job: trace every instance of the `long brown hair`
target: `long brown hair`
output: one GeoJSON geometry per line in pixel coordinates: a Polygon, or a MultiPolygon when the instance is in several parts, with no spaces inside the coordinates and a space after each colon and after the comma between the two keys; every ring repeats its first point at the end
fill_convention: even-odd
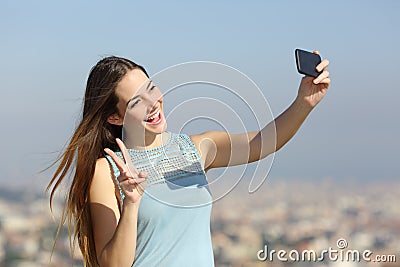
{"type": "Polygon", "coordinates": [[[93,235],[89,201],[89,190],[94,173],[97,159],[104,156],[103,149],[107,147],[116,150],[118,147],[115,141],[116,137],[122,138],[122,126],[113,125],[107,122],[107,118],[113,114],[119,114],[117,107],[118,99],[115,93],[115,89],[120,81],[129,70],[139,68],[148,76],[143,67],[125,58],[110,56],[101,60],[92,68],[88,77],[84,99],[82,118],[65,150],[53,164],[60,163],[46,188],[48,192],[52,186],[50,197],[50,209],[53,213],[52,205],[54,194],[68,173],[73,173],[73,179],[67,194],[56,237],[54,243],[53,250],[61,229],[65,222],[68,221],[68,229],[72,255],[74,255],[73,246],[77,239],[86,267],[98,266],[93,235]],[[74,228],[74,233],[72,238],[72,228],[74,228]]]}

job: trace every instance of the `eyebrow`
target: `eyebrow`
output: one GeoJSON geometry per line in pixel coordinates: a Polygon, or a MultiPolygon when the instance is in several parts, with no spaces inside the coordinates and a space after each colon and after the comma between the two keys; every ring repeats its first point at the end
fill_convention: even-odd
{"type": "MultiPolygon", "coordinates": [[[[141,95],[137,95],[133,97],[129,100],[128,101],[126,105],[127,105],[133,100],[139,97],[141,95]]],[[[152,80],[149,80],[149,82],[146,88],[146,90],[149,90],[151,83],[152,85],[152,80]]]]}

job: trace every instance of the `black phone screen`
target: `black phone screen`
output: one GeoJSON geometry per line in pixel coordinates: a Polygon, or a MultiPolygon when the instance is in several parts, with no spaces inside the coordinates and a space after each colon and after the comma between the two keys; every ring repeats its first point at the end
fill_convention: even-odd
{"type": "Polygon", "coordinates": [[[299,49],[296,49],[295,52],[296,63],[298,72],[305,75],[309,76],[316,77],[321,73],[316,70],[316,66],[321,62],[321,57],[317,54],[303,50],[299,49]]]}

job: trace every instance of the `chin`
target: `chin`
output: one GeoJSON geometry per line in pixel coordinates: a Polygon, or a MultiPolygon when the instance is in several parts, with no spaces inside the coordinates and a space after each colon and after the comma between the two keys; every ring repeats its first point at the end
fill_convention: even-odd
{"type": "Polygon", "coordinates": [[[156,133],[154,134],[159,134],[165,132],[167,129],[167,125],[165,124],[161,126],[160,124],[160,126],[156,128],[152,127],[153,128],[147,127],[145,127],[145,131],[147,132],[156,133]]]}

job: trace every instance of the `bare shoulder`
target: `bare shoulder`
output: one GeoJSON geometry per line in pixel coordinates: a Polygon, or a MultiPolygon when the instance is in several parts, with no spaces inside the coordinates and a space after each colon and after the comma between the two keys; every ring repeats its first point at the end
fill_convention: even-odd
{"type": "Polygon", "coordinates": [[[212,162],[214,153],[215,146],[214,143],[214,135],[218,132],[216,131],[207,131],[202,133],[191,135],[190,134],[190,138],[194,144],[199,154],[204,168],[206,172],[209,170],[210,164],[212,162]]]}
{"type": "Polygon", "coordinates": [[[112,170],[110,165],[107,159],[103,157],[104,158],[101,158],[97,159],[95,169],[93,180],[93,182],[107,182],[105,183],[111,182],[112,185],[112,179],[111,179],[113,175],[112,174],[112,170]]]}
{"type": "Polygon", "coordinates": [[[115,209],[115,193],[116,187],[115,180],[111,166],[106,158],[99,158],[96,162],[95,170],[90,188],[90,202],[94,202],[114,206],[115,209]]]}
{"type": "Polygon", "coordinates": [[[191,135],[190,137],[192,141],[196,146],[197,147],[203,147],[207,149],[209,149],[214,146],[215,146],[216,141],[220,140],[221,139],[229,138],[229,133],[221,131],[211,130],[212,131],[207,131],[199,134],[191,135]]]}
{"type": "Polygon", "coordinates": [[[93,231],[93,237],[97,256],[102,254],[101,253],[106,245],[112,238],[117,227],[120,216],[120,212],[118,202],[115,191],[114,177],[112,168],[106,158],[101,158],[96,161],[95,169],[89,192],[90,212],[93,231]]]}
{"type": "Polygon", "coordinates": [[[197,148],[198,148],[202,138],[202,135],[200,134],[194,134],[189,136],[191,140],[194,144],[196,147],[197,148]]]}
{"type": "Polygon", "coordinates": [[[105,157],[104,157],[97,159],[96,164],[95,173],[96,171],[101,173],[104,172],[110,172],[110,165],[108,161],[105,157]]]}
{"type": "Polygon", "coordinates": [[[205,147],[203,144],[203,140],[205,139],[206,133],[207,132],[205,132],[198,134],[194,134],[189,136],[191,140],[195,146],[198,152],[201,157],[207,152],[205,147]]]}

